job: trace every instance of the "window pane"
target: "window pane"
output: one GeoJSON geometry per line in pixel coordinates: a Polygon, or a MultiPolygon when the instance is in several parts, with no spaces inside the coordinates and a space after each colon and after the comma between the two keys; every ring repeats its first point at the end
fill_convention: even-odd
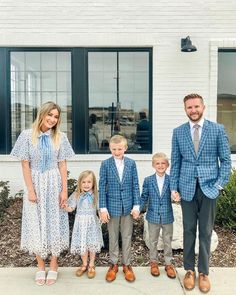
{"type": "Polygon", "coordinates": [[[89,52],[88,58],[89,96],[89,151],[92,152],[108,150],[108,143],[112,135],[117,134],[123,134],[128,139],[129,151],[135,151],[150,150],[150,132],[148,116],[149,112],[149,52],[89,52]]]}
{"type": "Polygon", "coordinates": [[[236,152],[236,83],[235,79],[236,63],[236,51],[234,52],[219,52],[218,57],[218,85],[217,108],[217,121],[225,126],[229,138],[231,150],[232,152],[236,152]]]}
{"type": "Polygon", "coordinates": [[[62,121],[61,130],[67,133],[70,141],[72,141],[72,137],[71,130],[72,130],[71,111],[71,52],[45,52],[41,51],[33,52],[26,51],[16,52],[12,51],[10,56],[11,62],[11,112],[12,144],[13,146],[21,131],[30,127],[36,116],[37,110],[44,102],[53,101],[59,104],[62,109],[62,121]]]}

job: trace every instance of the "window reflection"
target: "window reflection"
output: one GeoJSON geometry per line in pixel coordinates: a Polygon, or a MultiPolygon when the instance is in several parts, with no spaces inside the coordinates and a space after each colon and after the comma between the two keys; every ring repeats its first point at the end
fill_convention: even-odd
{"type": "Polygon", "coordinates": [[[149,109],[149,52],[89,52],[88,56],[89,98],[89,126],[89,152],[103,151],[108,149],[108,144],[111,136],[115,134],[122,134],[128,139],[129,151],[149,151],[151,147],[150,144],[149,109]],[[96,118],[91,127],[91,116],[96,118]]]}
{"type": "Polygon", "coordinates": [[[225,51],[223,52],[219,52],[218,57],[218,84],[217,107],[217,121],[225,126],[225,128],[229,137],[231,151],[236,153],[236,85],[235,80],[236,58],[236,52],[229,52],[225,51]]]}
{"type": "Polygon", "coordinates": [[[11,60],[11,117],[12,139],[12,146],[14,144],[21,131],[30,127],[36,116],[37,108],[43,103],[47,101],[53,101],[59,104],[62,109],[62,117],[61,130],[67,133],[70,142],[72,142],[71,97],[71,53],[67,52],[21,51],[12,51],[10,56],[11,60]]]}

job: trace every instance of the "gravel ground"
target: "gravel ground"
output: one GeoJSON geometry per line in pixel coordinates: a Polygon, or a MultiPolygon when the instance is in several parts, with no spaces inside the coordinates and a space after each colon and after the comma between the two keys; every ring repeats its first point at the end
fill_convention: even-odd
{"type": "MultiPolygon", "coordinates": [[[[0,223],[0,267],[17,267],[36,266],[36,262],[35,258],[27,253],[23,252],[19,249],[20,241],[21,216],[22,204],[22,199],[17,197],[12,203],[10,207],[5,211],[4,217],[0,223]]],[[[224,229],[216,226],[215,230],[218,235],[219,243],[218,247],[212,254],[210,262],[210,267],[236,267],[236,232],[224,229]]],[[[149,260],[148,249],[143,240],[143,222],[142,217],[140,219],[134,222],[134,232],[132,246],[132,266],[145,266],[149,265],[149,260]]],[[[80,257],[72,255],[66,251],[62,253],[59,259],[59,266],[78,266],[81,262],[80,257]]],[[[107,266],[108,262],[108,251],[107,245],[97,257],[96,265],[101,266],[107,266]]],[[[182,250],[174,250],[173,256],[177,267],[182,267],[183,258],[182,254],[182,250]]],[[[106,226],[103,226],[104,240],[106,246],[108,241],[107,235],[106,226]]],[[[159,260],[161,266],[164,262],[163,256],[163,252],[159,250],[159,260]]],[[[71,216],[70,226],[72,226],[73,221],[73,217],[71,216]]]]}

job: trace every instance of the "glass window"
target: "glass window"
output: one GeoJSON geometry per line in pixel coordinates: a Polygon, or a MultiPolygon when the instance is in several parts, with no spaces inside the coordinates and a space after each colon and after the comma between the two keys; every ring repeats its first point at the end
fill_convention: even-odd
{"type": "Polygon", "coordinates": [[[232,153],[236,153],[236,82],[235,78],[236,62],[236,51],[220,51],[218,54],[218,83],[217,106],[217,121],[225,126],[225,128],[229,137],[230,145],[232,153]]]}
{"type": "Polygon", "coordinates": [[[111,136],[115,134],[123,134],[128,140],[128,151],[132,152],[143,151],[150,151],[151,145],[149,111],[149,95],[150,91],[149,86],[149,52],[114,51],[112,52],[94,52],[90,51],[88,54],[88,88],[89,110],[89,152],[108,151],[108,143],[111,136]]]}
{"type": "Polygon", "coordinates": [[[47,101],[53,101],[59,104],[62,109],[62,117],[63,117],[61,129],[66,132],[70,141],[72,142],[72,135],[71,106],[72,101],[71,92],[71,52],[60,52],[52,51],[48,52],[44,51],[11,51],[10,55],[11,71],[11,82],[10,86],[11,96],[11,119],[12,141],[13,146],[21,131],[30,127],[36,116],[36,109],[43,103],[47,101]]]}

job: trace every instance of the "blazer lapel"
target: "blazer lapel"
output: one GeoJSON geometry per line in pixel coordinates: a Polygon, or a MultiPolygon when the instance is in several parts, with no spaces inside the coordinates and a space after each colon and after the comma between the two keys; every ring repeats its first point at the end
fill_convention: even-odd
{"type": "Polygon", "coordinates": [[[194,148],[193,141],[191,136],[190,125],[189,123],[186,123],[184,126],[186,137],[186,141],[188,142],[190,149],[194,156],[195,158],[196,156],[196,154],[194,148]]]}
{"type": "Polygon", "coordinates": [[[117,168],[115,162],[114,158],[112,156],[111,161],[111,167],[118,181],[120,182],[120,180],[117,168]]]}
{"type": "Polygon", "coordinates": [[[129,164],[128,160],[125,156],[124,159],[124,167],[122,179],[122,183],[123,183],[126,177],[127,171],[128,173],[129,164]]]}
{"type": "Polygon", "coordinates": [[[156,175],[155,173],[152,177],[152,185],[153,185],[155,190],[156,190],[157,195],[160,199],[160,193],[157,182],[156,175]]]}
{"type": "Polygon", "coordinates": [[[167,176],[165,175],[164,183],[163,186],[162,190],[161,197],[165,194],[166,191],[169,186],[169,181],[167,176]]]}

